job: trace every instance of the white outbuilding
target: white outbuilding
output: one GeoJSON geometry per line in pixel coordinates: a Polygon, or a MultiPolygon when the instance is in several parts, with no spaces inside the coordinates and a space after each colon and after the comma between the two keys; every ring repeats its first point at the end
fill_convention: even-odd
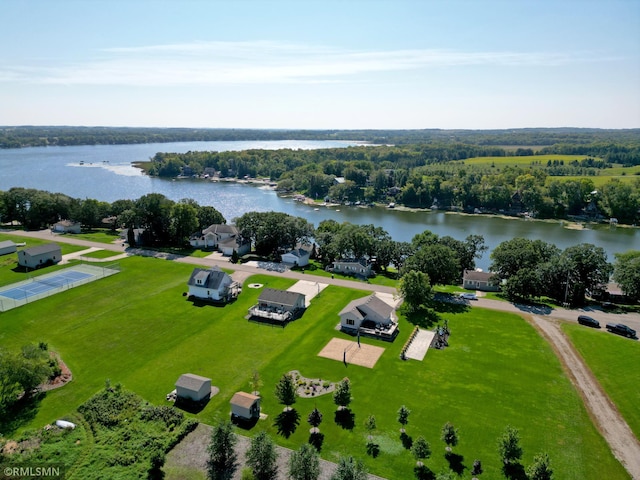
{"type": "Polygon", "coordinates": [[[12,253],[14,253],[17,251],[17,247],[15,243],[10,240],[6,240],[8,241],[1,241],[0,244],[0,256],[12,253]]]}
{"type": "Polygon", "coordinates": [[[257,419],[260,415],[260,397],[246,392],[237,392],[230,401],[231,407],[232,418],[237,419],[248,420],[257,419]]]}
{"type": "Polygon", "coordinates": [[[198,402],[208,400],[211,394],[211,379],[190,373],[188,373],[180,376],[175,384],[176,388],[176,395],[178,399],[188,400],[198,402]]]}

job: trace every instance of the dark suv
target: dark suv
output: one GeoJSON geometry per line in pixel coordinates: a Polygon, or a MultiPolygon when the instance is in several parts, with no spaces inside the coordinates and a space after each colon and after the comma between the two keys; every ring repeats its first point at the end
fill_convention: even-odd
{"type": "Polygon", "coordinates": [[[579,316],[578,317],[578,323],[582,325],[588,326],[594,328],[600,328],[600,323],[596,320],[591,317],[585,315],[581,315],[579,316]]]}

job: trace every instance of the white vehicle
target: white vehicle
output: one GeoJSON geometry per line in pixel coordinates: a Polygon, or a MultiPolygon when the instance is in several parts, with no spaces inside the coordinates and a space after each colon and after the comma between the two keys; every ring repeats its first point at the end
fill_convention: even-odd
{"type": "Polygon", "coordinates": [[[471,293],[465,292],[464,293],[460,293],[459,296],[460,298],[468,300],[477,300],[477,297],[475,293],[471,293]]]}

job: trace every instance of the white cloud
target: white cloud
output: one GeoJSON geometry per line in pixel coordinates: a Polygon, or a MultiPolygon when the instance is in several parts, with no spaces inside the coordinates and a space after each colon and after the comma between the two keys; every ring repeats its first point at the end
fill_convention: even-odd
{"type": "MultiPolygon", "coordinates": [[[[467,52],[447,50],[412,49],[385,51],[353,51],[327,47],[262,41],[258,42],[202,42],[103,49],[94,60],[52,67],[0,67],[0,82],[25,82],[47,84],[79,85],[163,86],[263,84],[341,82],[354,80],[359,75],[424,69],[434,67],[489,66],[557,66],[574,62],[595,61],[585,55],[573,56],[561,53],[489,52],[467,52]]],[[[366,80],[371,81],[371,74],[366,80]]]]}

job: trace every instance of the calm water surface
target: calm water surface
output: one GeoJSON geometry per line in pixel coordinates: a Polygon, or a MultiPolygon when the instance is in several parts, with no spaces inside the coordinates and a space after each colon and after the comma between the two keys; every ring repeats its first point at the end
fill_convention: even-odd
{"type": "MultiPolygon", "coordinates": [[[[149,160],[156,152],[219,151],[235,151],[258,148],[271,149],[305,149],[346,147],[355,143],[336,141],[279,141],[243,142],[187,142],[135,145],[48,147],[0,150],[0,190],[5,191],[13,187],[24,187],[63,193],[76,198],[92,198],[109,202],[121,199],[135,199],[149,193],[160,193],[175,201],[185,198],[194,198],[199,204],[215,206],[228,221],[249,211],[278,211],[306,218],[317,226],[322,219],[330,219],[360,224],[373,224],[384,228],[395,240],[408,241],[416,234],[428,229],[441,236],[448,235],[461,240],[470,234],[482,234],[491,250],[501,242],[518,236],[552,242],[562,249],[580,243],[592,243],[604,248],[612,261],[614,253],[640,248],[640,229],[602,226],[581,230],[568,230],[562,224],[493,217],[460,215],[441,212],[412,212],[379,208],[337,207],[316,209],[279,196],[271,190],[256,186],[195,180],[167,180],[148,177],[132,166],[132,162],[149,160]]],[[[479,267],[487,269],[490,262],[488,251],[478,263],[479,267]]]]}

